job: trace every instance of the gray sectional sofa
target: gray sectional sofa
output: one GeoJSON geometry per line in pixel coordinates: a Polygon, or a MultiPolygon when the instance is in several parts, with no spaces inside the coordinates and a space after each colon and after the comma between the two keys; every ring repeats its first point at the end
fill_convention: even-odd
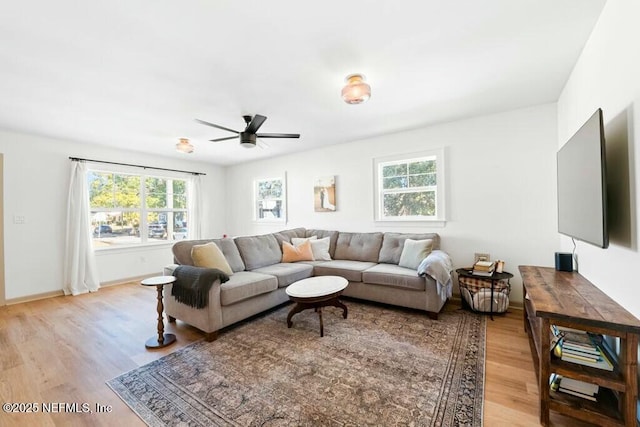
{"type": "Polygon", "coordinates": [[[381,232],[357,233],[297,228],[269,234],[220,239],[179,241],[172,247],[175,263],[164,268],[164,274],[171,276],[178,265],[193,265],[191,254],[193,246],[213,242],[220,248],[233,272],[228,281],[222,284],[218,279],[209,290],[207,307],[199,309],[193,308],[178,301],[172,296],[171,285],[167,286],[164,293],[164,303],[165,311],[171,321],[179,319],[205,332],[207,341],[215,339],[218,330],[288,301],[285,288],[293,282],[313,276],[324,275],[335,275],[344,277],[350,282],[343,295],[356,298],[423,310],[431,317],[435,318],[451,295],[450,260],[444,252],[439,251],[440,239],[437,233],[416,234],[381,232]],[[318,239],[329,238],[329,253],[331,260],[300,261],[293,263],[282,263],[284,242],[291,243],[292,239],[313,237],[318,239]],[[431,239],[433,252],[421,263],[418,269],[399,266],[400,260],[406,239],[421,240],[431,239]],[[432,275],[431,271],[441,271],[432,275]]]}

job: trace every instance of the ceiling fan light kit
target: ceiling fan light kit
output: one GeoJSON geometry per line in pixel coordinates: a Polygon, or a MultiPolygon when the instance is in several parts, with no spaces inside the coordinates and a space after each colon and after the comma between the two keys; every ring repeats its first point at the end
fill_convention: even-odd
{"type": "Polygon", "coordinates": [[[352,74],[347,76],[345,80],[347,84],[342,88],[342,97],[345,102],[349,104],[359,104],[365,102],[370,98],[371,92],[370,84],[366,84],[364,75],[360,74],[352,74]]]}
{"type": "Polygon", "coordinates": [[[180,138],[180,142],[176,144],[176,150],[183,153],[191,153],[194,151],[194,147],[189,141],[187,138],[180,138]]]}
{"type": "Polygon", "coordinates": [[[210,140],[212,142],[219,142],[239,138],[240,145],[246,148],[252,148],[256,146],[257,138],[299,138],[301,134],[275,133],[257,133],[258,130],[266,120],[268,117],[257,114],[254,116],[247,115],[243,116],[246,126],[244,131],[238,131],[198,119],[194,119],[199,123],[216,128],[230,132],[235,133],[236,136],[218,138],[210,140]]]}

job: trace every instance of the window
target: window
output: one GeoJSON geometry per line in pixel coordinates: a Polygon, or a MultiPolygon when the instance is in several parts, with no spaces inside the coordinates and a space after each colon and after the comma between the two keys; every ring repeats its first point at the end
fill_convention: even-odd
{"type": "Polygon", "coordinates": [[[379,221],[445,221],[444,204],[445,206],[444,168],[444,149],[425,152],[374,159],[375,191],[376,206],[375,219],[379,221]]]}
{"type": "Polygon", "coordinates": [[[90,170],[87,175],[88,180],[91,220],[91,230],[94,248],[110,248],[157,242],[163,242],[186,239],[188,227],[187,214],[187,181],[180,179],[90,170]]]}
{"type": "Polygon", "coordinates": [[[255,216],[255,220],[261,222],[286,222],[286,187],[284,178],[272,178],[268,179],[260,179],[255,181],[254,196],[255,216]]]}

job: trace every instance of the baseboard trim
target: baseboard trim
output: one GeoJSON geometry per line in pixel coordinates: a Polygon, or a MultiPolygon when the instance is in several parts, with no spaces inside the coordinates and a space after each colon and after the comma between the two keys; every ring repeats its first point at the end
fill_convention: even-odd
{"type": "Polygon", "coordinates": [[[63,296],[64,292],[61,290],[56,290],[58,291],[53,291],[25,296],[15,298],[7,299],[5,300],[6,305],[13,305],[28,302],[51,298],[56,297],[63,296]]]}
{"type": "MultiPolygon", "coordinates": [[[[35,301],[51,298],[62,296],[64,296],[63,290],[56,290],[47,292],[29,295],[5,300],[5,305],[12,305],[35,301]]],[[[143,275],[129,278],[115,280],[101,283],[99,287],[103,288],[139,281],[149,277],[156,276],[154,275],[143,275]]]]}

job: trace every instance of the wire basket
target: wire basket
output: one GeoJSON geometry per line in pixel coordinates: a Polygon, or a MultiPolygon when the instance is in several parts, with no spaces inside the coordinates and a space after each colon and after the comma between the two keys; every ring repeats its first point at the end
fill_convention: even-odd
{"type": "Polygon", "coordinates": [[[507,279],[494,281],[493,298],[491,289],[492,281],[484,279],[477,278],[459,277],[459,286],[462,300],[473,310],[480,312],[504,313],[508,310],[509,304],[510,285],[507,279]]]}

